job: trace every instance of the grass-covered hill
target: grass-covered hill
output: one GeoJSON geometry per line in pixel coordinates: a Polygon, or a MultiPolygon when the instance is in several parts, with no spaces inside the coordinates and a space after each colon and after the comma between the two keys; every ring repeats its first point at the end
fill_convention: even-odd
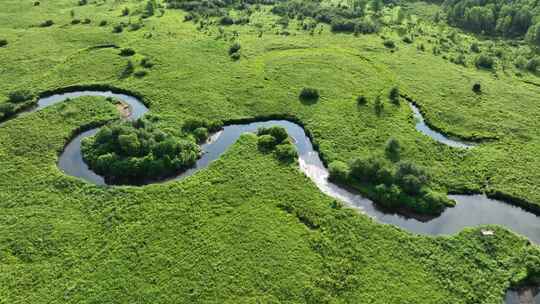
{"type": "MultiPolygon", "coordinates": [[[[0,4],[0,105],[8,103],[12,92],[27,90],[34,95],[67,87],[98,84],[121,88],[142,97],[162,129],[179,128],[190,117],[226,121],[275,115],[295,116],[313,136],[325,160],[347,162],[358,156],[381,153],[390,137],[401,142],[401,158],[431,169],[434,188],[460,192],[485,190],[512,197],[531,206],[540,206],[540,174],[539,91],[534,49],[525,42],[487,40],[468,34],[432,18],[444,9],[434,4],[408,3],[375,11],[368,4],[361,16],[345,15],[343,19],[375,23],[376,33],[332,31],[332,20],[282,15],[272,10],[277,4],[225,8],[219,15],[197,14],[161,3],[154,5],[150,15],[147,1],[4,0],[0,4]],[[397,105],[388,100],[389,91],[394,87],[418,104],[430,124],[448,134],[484,141],[475,149],[461,150],[439,144],[415,130],[411,111],[404,99],[397,105]],[[316,88],[320,95],[316,102],[303,102],[298,98],[302,88],[316,88]],[[248,17],[249,21],[222,25],[223,13],[234,20],[248,17]],[[375,111],[377,96],[383,103],[383,111],[375,111]],[[365,106],[357,103],[359,95],[367,98],[365,106]],[[471,90],[475,83],[481,84],[481,93],[471,90]]],[[[497,226],[493,238],[482,237],[478,229],[467,230],[455,236],[433,238],[413,235],[336,205],[299,172],[295,164],[285,164],[258,150],[255,136],[244,136],[220,160],[184,181],[138,187],[101,188],[64,175],[56,166],[58,153],[80,127],[102,124],[117,117],[114,106],[102,99],[82,98],[0,124],[0,303],[250,303],[254,302],[333,303],[500,303],[506,288],[538,270],[538,247],[497,226]]],[[[323,2],[322,7],[334,7],[339,3],[323,2]]]]}

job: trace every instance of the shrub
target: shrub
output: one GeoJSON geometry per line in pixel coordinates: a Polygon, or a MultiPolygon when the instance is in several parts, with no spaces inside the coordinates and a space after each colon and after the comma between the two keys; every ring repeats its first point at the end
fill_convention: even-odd
{"type": "Polygon", "coordinates": [[[15,91],[8,94],[8,101],[12,103],[21,103],[32,99],[33,97],[34,99],[34,94],[31,92],[27,90],[17,90],[19,91],[15,91]]]}
{"type": "Polygon", "coordinates": [[[526,63],[525,68],[527,70],[534,73],[535,72],[537,72],[538,68],[540,65],[540,60],[537,58],[532,58],[526,63]]]}
{"type": "Polygon", "coordinates": [[[121,50],[119,54],[120,56],[129,57],[127,56],[132,56],[136,53],[133,49],[129,48],[125,48],[121,49],[121,50]]]}
{"type": "Polygon", "coordinates": [[[477,82],[478,83],[474,83],[472,89],[473,92],[477,93],[481,93],[481,84],[477,82]]]}
{"type": "Polygon", "coordinates": [[[285,129],[285,128],[278,126],[271,126],[273,127],[265,128],[259,128],[257,132],[257,135],[268,135],[266,134],[273,136],[277,142],[277,143],[281,143],[288,139],[288,134],[285,129]]]}
{"type": "Polygon", "coordinates": [[[122,11],[121,15],[124,16],[128,16],[130,13],[130,11],[128,7],[124,7],[122,10],[122,11]]]}
{"type": "Polygon", "coordinates": [[[99,26],[102,27],[107,25],[109,23],[105,20],[101,20],[103,21],[100,21],[99,26]]]}
{"type": "Polygon", "coordinates": [[[134,71],[134,66],[131,60],[129,60],[126,65],[122,71],[120,75],[120,78],[126,78],[130,76],[134,71]]]}
{"type": "Polygon", "coordinates": [[[140,65],[143,67],[148,69],[153,67],[154,65],[151,60],[147,57],[144,57],[141,61],[140,65]]]}
{"type": "Polygon", "coordinates": [[[297,159],[298,155],[297,151],[294,145],[290,143],[285,143],[279,144],[275,147],[276,151],[276,156],[280,161],[288,163],[294,162],[297,159]]]}
{"type": "Polygon", "coordinates": [[[231,53],[230,58],[234,61],[236,61],[240,59],[240,57],[241,57],[239,52],[237,52],[232,54],[231,53]]]}
{"type": "Polygon", "coordinates": [[[476,67],[479,68],[491,69],[494,67],[495,63],[492,57],[482,54],[476,58],[475,63],[476,67]]]}
{"type": "Polygon", "coordinates": [[[370,34],[375,33],[379,31],[379,29],[378,25],[370,20],[366,19],[362,19],[355,24],[355,33],[368,34],[370,34]]]}
{"type": "Polygon", "coordinates": [[[475,42],[473,42],[470,46],[470,50],[475,53],[480,53],[480,49],[478,44],[475,42]]]}
{"type": "Polygon", "coordinates": [[[73,19],[71,22],[72,25],[76,25],[81,23],[81,20],[79,19],[73,19]]]}
{"type": "Polygon", "coordinates": [[[384,46],[391,49],[395,48],[395,42],[392,40],[388,39],[383,42],[383,44],[384,46]]]}
{"type": "Polygon", "coordinates": [[[234,24],[234,20],[229,16],[223,16],[220,20],[220,24],[223,25],[230,25],[234,24]]]}
{"type": "Polygon", "coordinates": [[[182,127],[182,131],[190,133],[195,131],[194,130],[201,127],[205,128],[210,132],[216,132],[220,130],[223,126],[223,122],[219,121],[209,121],[205,119],[198,119],[194,118],[196,119],[187,119],[184,123],[182,127]]]}
{"type": "Polygon", "coordinates": [[[260,151],[266,152],[270,151],[277,145],[277,141],[276,140],[272,135],[266,134],[264,135],[260,135],[258,138],[257,145],[260,151]]]}
{"type": "Polygon", "coordinates": [[[229,55],[231,55],[238,52],[241,48],[241,45],[238,43],[236,42],[230,46],[229,51],[229,55]]]}
{"type": "Polygon", "coordinates": [[[381,115],[384,109],[384,105],[380,97],[381,96],[377,96],[374,103],[374,109],[377,116],[381,115]]]}
{"type": "Polygon", "coordinates": [[[3,102],[5,103],[0,103],[0,119],[2,119],[12,115],[16,112],[16,109],[14,104],[7,102],[3,102]]]}
{"type": "Polygon", "coordinates": [[[87,0],[79,0],[78,3],[79,6],[83,6],[87,4],[87,0]]]}
{"type": "Polygon", "coordinates": [[[82,24],[90,24],[91,23],[91,19],[87,18],[85,18],[84,20],[83,18],[82,24]]]}
{"type": "Polygon", "coordinates": [[[390,90],[389,95],[389,97],[390,101],[394,104],[399,105],[399,88],[396,86],[395,86],[390,90]]]}
{"type": "Polygon", "coordinates": [[[333,162],[329,164],[328,168],[329,174],[329,179],[332,181],[340,182],[344,182],[348,180],[350,172],[347,164],[343,162],[339,161],[333,161],[333,162]]]}
{"type": "Polygon", "coordinates": [[[193,132],[193,134],[198,143],[204,142],[208,139],[209,135],[208,129],[207,129],[204,127],[198,127],[200,128],[196,128],[193,132]]]}
{"type": "Polygon", "coordinates": [[[376,180],[377,172],[386,165],[383,160],[377,157],[369,157],[367,158],[357,158],[352,161],[350,165],[350,173],[351,177],[363,182],[373,182],[376,180]]]}
{"type": "Polygon", "coordinates": [[[49,27],[53,25],[55,23],[51,20],[47,20],[43,21],[41,24],[40,22],[40,27],[49,27]]]}
{"type": "Polygon", "coordinates": [[[123,32],[123,26],[120,24],[116,24],[118,25],[114,25],[112,31],[114,33],[119,33],[123,32]]]}
{"type": "Polygon", "coordinates": [[[419,167],[412,163],[408,162],[402,162],[398,164],[398,169],[395,176],[396,183],[400,185],[405,192],[411,195],[416,195],[420,193],[422,187],[427,184],[429,178],[427,173],[424,169],[419,167]]]}
{"type": "Polygon", "coordinates": [[[409,44],[413,43],[413,41],[411,37],[409,36],[405,36],[402,40],[403,42],[409,44]]]}
{"type": "Polygon", "coordinates": [[[299,97],[301,100],[310,101],[314,101],[318,100],[320,96],[318,90],[313,88],[308,88],[306,87],[301,90],[299,97]]]}
{"type": "Polygon", "coordinates": [[[141,78],[145,77],[148,73],[148,72],[144,70],[140,70],[135,72],[134,73],[133,75],[137,78],[141,78]]]}
{"type": "Polygon", "coordinates": [[[401,151],[401,146],[398,140],[394,138],[390,138],[387,142],[385,148],[385,153],[389,159],[394,160],[394,161],[399,160],[401,151]]]}
{"type": "Polygon", "coordinates": [[[361,95],[356,98],[357,105],[363,105],[367,104],[367,98],[365,96],[361,95]]]}
{"type": "Polygon", "coordinates": [[[0,47],[4,47],[8,45],[8,41],[5,39],[0,39],[0,47]]]}

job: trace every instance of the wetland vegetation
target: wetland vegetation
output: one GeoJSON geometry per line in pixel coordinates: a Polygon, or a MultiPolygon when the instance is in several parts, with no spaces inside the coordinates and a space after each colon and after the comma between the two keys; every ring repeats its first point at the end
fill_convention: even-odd
{"type": "Polygon", "coordinates": [[[267,126],[255,134],[238,135],[224,153],[198,171],[190,171],[189,166],[203,160],[206,140],[242,123],[283,118],[303,128],[334,181],[356,190],[384,206],[408,213],[444,214],[456,203],[466,203],[446,193],[483,193],[540,214],[540,159],[538,55],[539,22],[536,4],[527,2],[413,1],[135,1],[90,0],[26,1],[5,0],[0,5],[0,209],[0,298],[8,303],[128,303],[288,302],[293,303],[501,303],[509,289],[536,284],[540,273],[540,249],[536,244],[501,225],[470,226],[452,235],[425,236],[404,225],[386,225],[321,192],[320,184],[305,175],[306,159],[298,138],[279,127],[267,126]],[[163,178],[187,169],[185,178],[141,186],[110,186],[92,184],[63,172],[57,162],[77,134],[101,126],[96,136],[83,141],[83,156],[94,171],[119,179],[163,178]],[[75,96],[69,101],[29,110],[50,95],[82,89],[110,89],[139,98],[151,111],[141,120],[120,122],[116,105],[99,96],[75,96]]]}

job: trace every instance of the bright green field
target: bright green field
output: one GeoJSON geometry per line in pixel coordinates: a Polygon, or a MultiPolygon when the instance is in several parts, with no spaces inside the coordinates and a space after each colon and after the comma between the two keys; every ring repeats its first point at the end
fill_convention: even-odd
{"type": "MultiPolygon", "coordinates": [[[[141,187],[99,188],[62,174],[56,166],[58,154],[77,128],[116,118],[115,107],[98,98],[86,98],[18,118],[0,125],[0,303],[472,303],[500,303],[507,287],[527,276],[526,263],[540,257],[539,248],[498,227],[494,238],[482,238],[476,228],[445,238],[419,237],[374,221],[348,209],[331,209],[331,202],[294,165],[286,166],[257,151],[255,137],[245,136],[218,161],[185,181],[141,187]]],[[[329,33],[315,34],[292,30],[290,36],[275,35],[270,29],[259,38],[255,29],[250,26],[227,28],[228,35],[237,29],[242,47],[240,61],[232,61],[227,53],[231,42],[218,39],[216,27],[202,33],[177,10],[166,10],[164,17],[149,17],[139,31],[112,34],[111,25],[131,17],[119,17],[123,6],[137,7],[139,1],[105,1],[80,7],[72,0],[43,1],[35,8],[32,1],[4,0],[0,5],[0,35],[10,43],[0,50],[0,98],[17,89],[29,89],[36,93],[74,85],[107,84],[143,95],[152,113],[162,117],[163,127],[178,128],[187,117],[227,120],[286,113],[298,117],[313,134],[326,160],[347,160],[366,153],[381,153],[388,138],[397,137],[403,145],[403,158],[431,167],[438,185],[456,191],[483,189],[502,192],[540,206],[540,157],[539,88],[522,80],[536,81],[534,76],[516,77],[513,72],[498,70],[494,73],[456,65],[397,39],[398,50],[389,52],[378,35],[359,36],[329,33]],[[373,99],[396,85],[421,105],[428,122],[451,134],[498,138],[466,152],[438,144],[415,130],[410,109],[403,101],[399,107],[386,102],[383,116],[374,115],[373,99]],[[91,48],[108,43],[135,49],[136,71],[142,57],[149,57],[155,64],[144,78],[117,78],[128,61],[114,48],[91,48]],[[318,87],[322,96],[317,104],[302,104],[297,97],[302,87],[318,87]],[[70,25],[72,8],[77,18],[91,18],[90,25],[70,25]],[[370,99],[369,105],[358,107],[354,99],[362,93],[370,99]],[[481,81],[484,93],[480,97],[470,90],[474,82],[481,81]],[[46,28],[36,26],[49,18],[56,24],[46,28]],[[98,27],[100,20],[110,21],[108,26],[98,27]]],[[[392,37],[397,34],[387,28],[383,34],[392,37]]],[[[269,16],[261,13],[260,22],[268,22],[269,16]]]]}

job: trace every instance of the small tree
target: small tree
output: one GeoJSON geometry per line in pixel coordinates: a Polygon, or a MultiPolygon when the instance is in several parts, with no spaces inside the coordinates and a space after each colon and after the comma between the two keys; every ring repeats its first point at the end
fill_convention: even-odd
{"type": "Polygon", "coordinates": [[[357,105],[359,105],[359,106],[367,104],[367,98],[365,96],[361,95],[356,98],[357,105]]]}
{"type": "Polygon", "coordinates": [[[394,138],[390,138],[387,142],[385,148],[385,152],[388,158],[394,161],[395,161],[399,160],[401,151],[401,146],[398,140],[394,138]]]}
{"type": "Polygon", "coordinates": [[[481,88],[481,84],[477,82],[473,84],[472,91],[478,94],[481,93],[482,89],[481,88]]]}
{"type": "Polygon", "coordinates": [[[294,145],[290,143],[283,143],[276,146],[276,157],[281,161],[287,163],[291,163],[295,161],[298,156],[297,150],[296,149],[294,145]]]}
{"type": "Polygon", "coordinates": [[[384,105],[380,97],[381,96],[377,96],[374,103],[374,108],[376,115],[380,116],[382,113],[384,109],[384,105]]]}
{"type": "Polygon", "coordinates": [[[396,86],[395,86],[390,90],[389,94],[389,98],[392,103],[396,105],[399,105],[399,88],[396,86]]]}
{"type": "Polygon", "coordinates": [[[0,39],[0,47],[4,47],[8,45],[8,41],[5,39],[0,39]]]}
{"type": "Polygon", "coordinates": [[[272,136],[268,134],[266,134],[258,137],[257,145],[260,151],[266,152],[270,151],[275,147],[277,143],[275,138],[272,136]]]}
{"type": "Polygon", "coordinates": [[[307,101],[316,101],[318,100],[320,96],[318,90],[313,88],[304,87],[301,91],[299,96],[300,100],[307,101]]]}

